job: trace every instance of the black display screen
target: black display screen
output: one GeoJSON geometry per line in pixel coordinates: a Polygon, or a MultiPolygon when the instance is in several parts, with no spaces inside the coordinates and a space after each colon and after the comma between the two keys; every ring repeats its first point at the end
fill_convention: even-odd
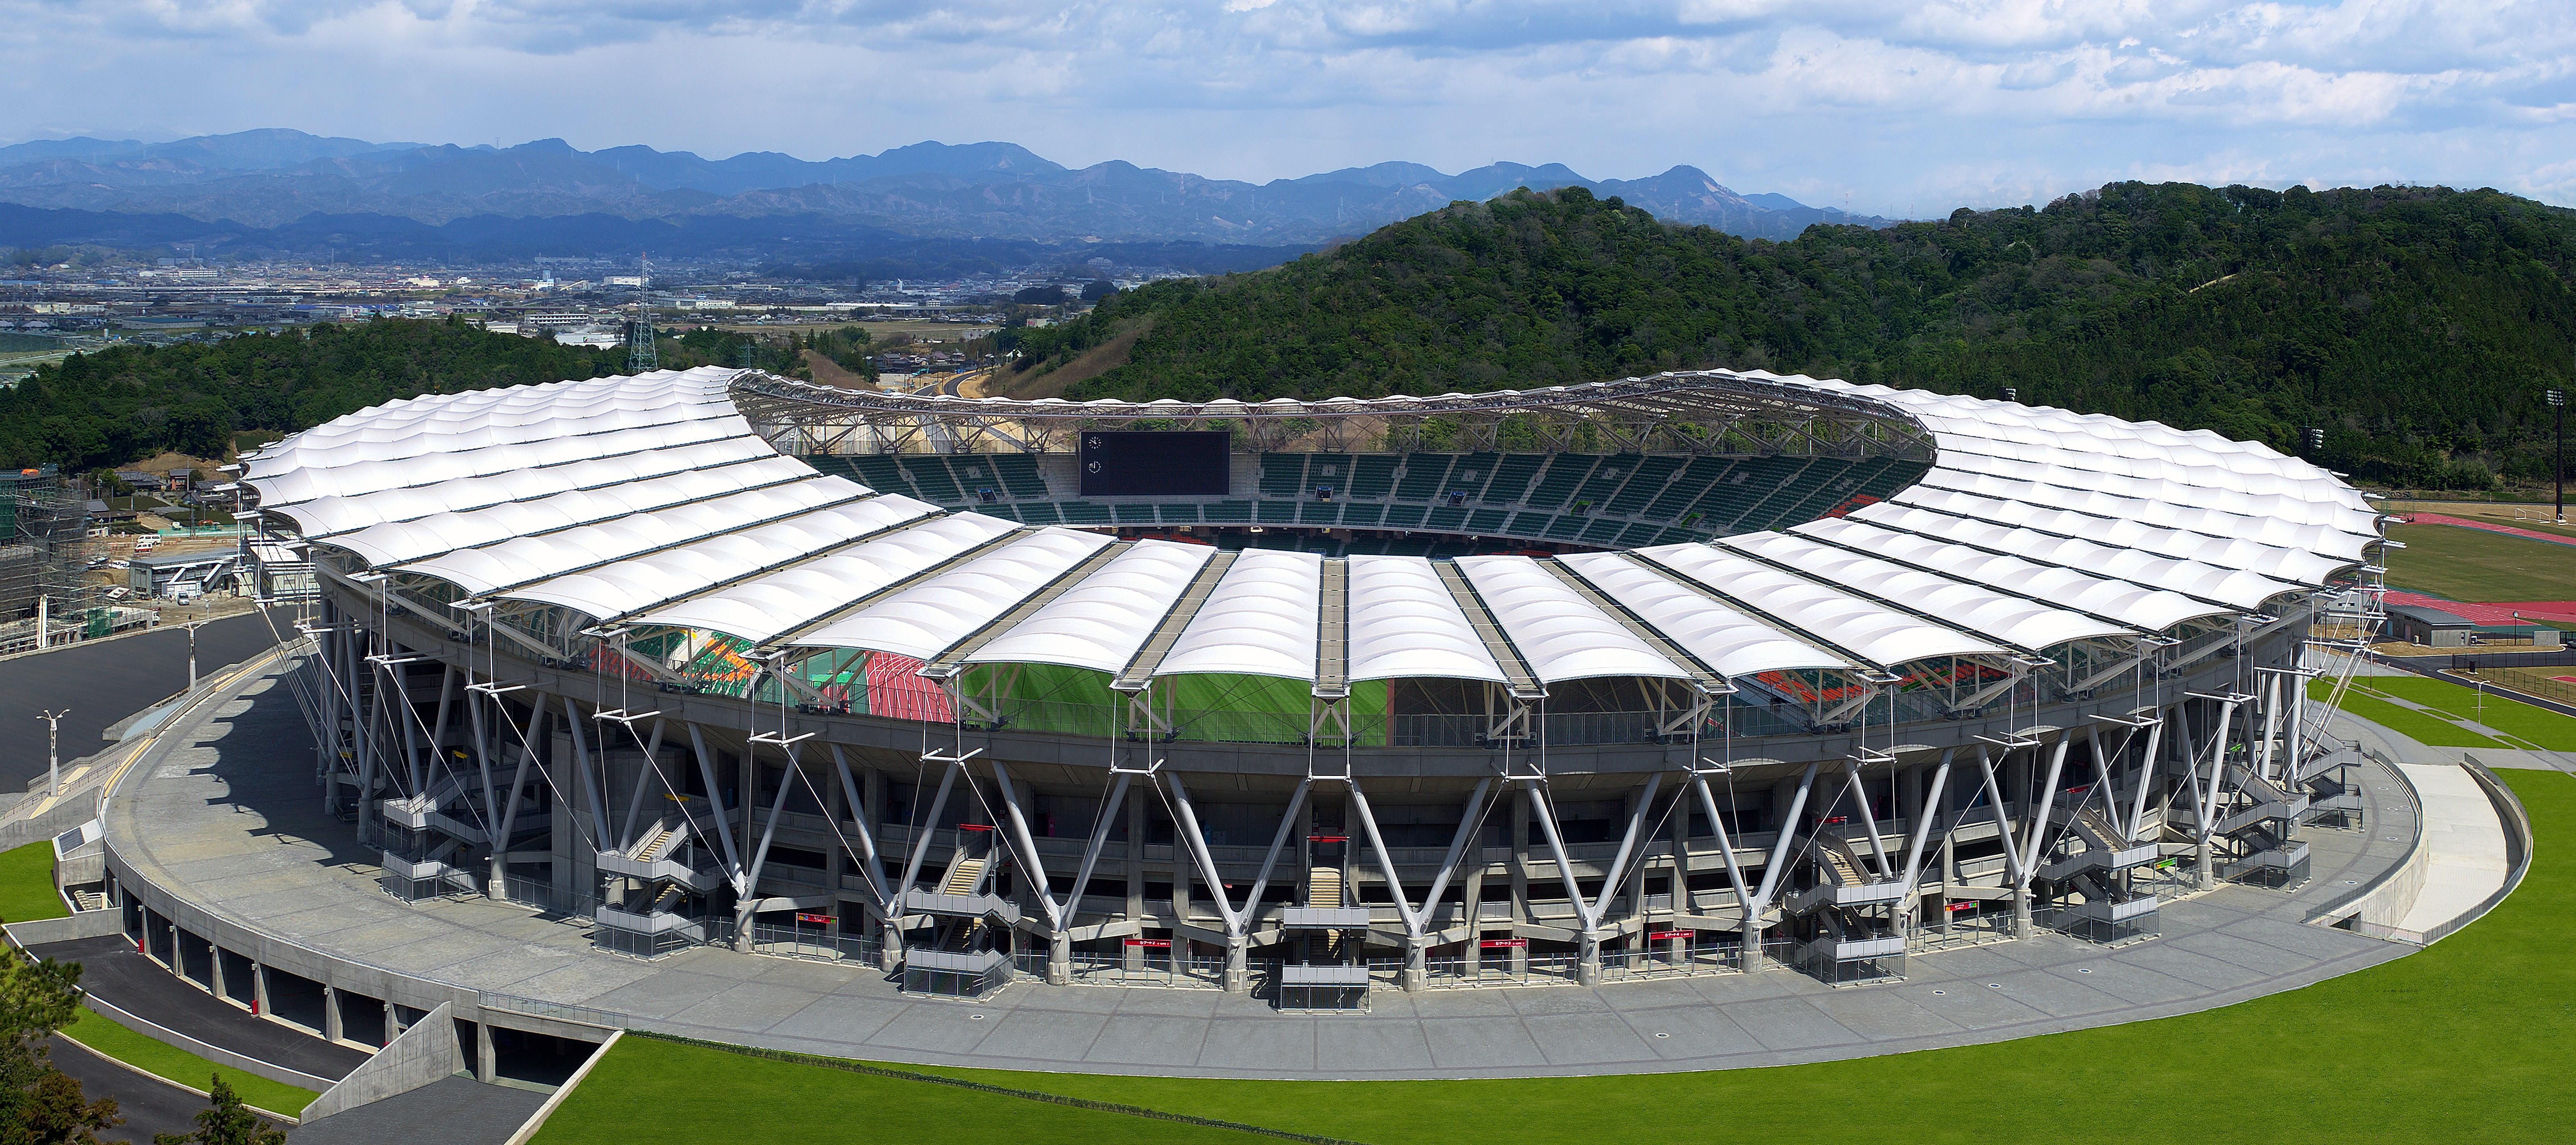
{"type": "Polygon", "coordinates": [[[1211,431],[1086,431],[1081,437],[1078,451],[1079,489],[1082,496],[1151,496],[1224,495],[1230,491],[1230,431],[1211,431]]]}

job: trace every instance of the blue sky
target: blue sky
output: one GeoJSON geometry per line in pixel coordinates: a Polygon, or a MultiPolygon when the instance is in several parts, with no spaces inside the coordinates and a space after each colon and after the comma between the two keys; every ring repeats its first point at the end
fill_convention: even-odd
{"type": "Polygon", "coordinates": [[[1123,0],[1113,3],[676,0],[1,0],[0,139],[84,133],[163,137],[277,126],[372,139],[511,143],[557,135],[587,149],[635,142],[714,155],[772,149],[815,159],[922,141],[1012,140],[1069,166],[1114,159],[1252,181],[1399,158],[1455,170],[1497,160],[1565,163],[1594,178],[1636,177],[1688,162],[1741,191],[1781,191],[1815,204],[1907,217],[2029,202],[2123,178],[2320,186],[2390,182],[2491,186],[2576,206],[2576,3],[1938,0],[1591,0],[1581,3],[1455,0],[1123,0]]]}

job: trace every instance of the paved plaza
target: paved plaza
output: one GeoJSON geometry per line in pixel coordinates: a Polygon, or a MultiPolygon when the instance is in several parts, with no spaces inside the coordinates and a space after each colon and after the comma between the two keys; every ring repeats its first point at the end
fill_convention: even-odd
{"type": "Polygon", "coordinates": [[[2395,775],[2369,764],[2367,831],[2309,830],[2314,877],[2294,894],[2230,885],[2162,908],[2162,937],[2112,950],[2058,935],[1912,956],[1903,983],[1835,989],[1790,970],[1570,986],[1375,993],[1371,1013],[1327,1016],[1279,1013],[1263,998],[1192,989],[1041,985],[1024,979],[979,1002],[906,997],[875,968],[694,948],[648,963],[593,949],[586,927],[484,899],[402,903],[377,888],[375,858],[318,805],[309,733],[278,668],[250,674],[155,742],[132,767],[107,815],[109,836],[138,873],[242,924],[356,961],[471,988],[624,1012],[639,1029],[869,1060],[1034,1070],[1323,1079],[1535,1076],[1732,1068],[1845,1058],[1992,1041],[2198,1011],[2312,983],[2402,956],[2415,948],[2302,923],[2308,912],[2392,868],[2413,844],[2419,810],[2395,775]]]}

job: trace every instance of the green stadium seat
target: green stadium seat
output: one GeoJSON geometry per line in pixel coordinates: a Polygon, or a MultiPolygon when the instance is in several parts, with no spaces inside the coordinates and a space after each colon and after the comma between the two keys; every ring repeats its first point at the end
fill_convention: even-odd
{"type": "Polygon", "coordinates": [[[1570,515],[1559,515],[1552,519],[1543,535],[1552,539],[1572,540],[1578,538],[1587,519],[1570,515]]]}
{"type": "Polygon", "coordinates": [[[1511,514],[1505,510],[1476,510],[1468,516],[1465,527],[1468,532],[1480,534],[1493,534],[1503,532],[1507,527],[1511,514]]]}
{"type": "Polygon", "coordinates": [[[1306,468],[1304,482],[1299,494],[1311,494],[1316,487],[1330,487],[1338,497],[1345,494],[1353,475],[1355,457],[1349,454],[1328,453],[1311,455],[1306,468]]]}
{"type": "Polygon", "coordinates": [[[1615,542],[1610,542],[1622,547],[1638,547],[1653,543],[1653,539],[1665,529],[1660,523],[1646,522],[1636,522],[1628,525],[1615,542]]]}
{"type": "Polygon", "coordinates": [[[1054,525],[1062,523],[1062,518],[1056,505],[1043,502],[1035,502],[1017,505],[1019,519],[1031,525],[1054,525]]]}
{"type": "Polygon", "coordinates": [[[1428,502],[1438,496],[1451,465],[1456,459],[1455,455],[1430,453],[1413,453],[1405,455],[1404,473],[1396,487],[1394,497],[1399,500],[1428,502]]]}
{"type": "Polygon", "coordinates": [[[1098,504],[1078,501],[1065,503],[1058,507],[1067,525],[1088,525],[1107,524],[1111,522],[1111,514],[1107,508],[1098,504]]]}
{"type": "Polygon", "coordinates": [[[919,492],[904,475],[894,456],[882,454],[861,454],[848,457],[855,480],[877,491],[919,497],[919,492]]]}
{"type": "Polygon", "coordinates": [[[1462,508],[1435,506],[1429,510],[1423,526],[1428,529],[1446,532],[1463,530],[1468,511],[1462,508]]]}
{"type": "Polygon", "coordinates": [[[1012,497],[1024,499],[1043,499],[1052,495],[1038,467],[1036,457],[1026,454],[994,454],[990,458],[1004,490],[1012,497]]]}
{"type": "Polygon", "coordinates": [[[1604,510],[1609,501],[1642,465],[1645,459],[1639,454],[1618,454],[1600,458],[1593,472],[1575,491],[1570,500],[1587,502],[1597,511],[1604,510]]]}
{"type": "Polygon", "coordinates": [[[1615,538],[1625,529],[1626,523],[1615,519],[1595,519],[1582,530],[1581,537],[1586,543],[1605,545],[1616,544],[1615,538]]]}
{"type": "Polygon", "coordinates": [[[1118,524],[1151,524],[1158,523],[1154,505],[1148,504],[1135,504],[1124,503],[1114,506],[1114,517],[1118,524]]]}
{"type": "Polygon", "coordinates": [[[1554,514],[1532,511],[1525,511],[1515,514],[1507,530],[1511,535],[1529,537],[1542,537],[1554,514]]]}
{"type": "Polygon", "coordinates": [[[1679,476],[1666,484],[1645,508],[1634,515],[1667,522],[1676,520],[1714,486],[1724,480],[1733,471],[1734,459],[1711,457],[1694,457],[1684,466],[1679,476]]]}
{"type": "Polygon", "coordinates": [[[1201,507],[1193,503],[1161,503],[1156,506],[1163,524],[1198,524],[1201,519],[1201,507]]]}
{"type": "Polygon", "coordinates": [[[1337,502],[1309,500],[1297,503],[1297,523],[1308,525],[1332,526],[1338,524],[1342,505],[1337,502]]]}
{"type": "Polygon", "coordinates": [[[1421,525],[1427,506],[1398,504],[1387,507],[1383,523],[1386,528],[1415,528],[1421,525]]]}
{"type": "Polygon", "coordinates": [[[1479,499],[1488,504],[1504,505],[1521,503],[1526,497],[1530,487],[1546,460],[1545,454],[1508,454],[1501,455],[1479,499]]]}
{"type": "Polygon", "coordinates": [[[1253,502],[1240,500],[1230,500],[1211,503],[1203,506],[1203,519],[1212,523],[1243,523],[1253,520],[1253,502]]]}
{"type": "Polygon", "coordinates": [[[1627,481],[1604,505],[1604,511],[1618,516],[1636,516],[1643,512],[1649,503],[1661,494],[1683,469],[1686,459],[1667,455],[1644,457],[1627,481]]]}
{"type": "Polygon", "coordinates": [[[1296,521],[1298,503],[1283,501],[1265,501],[1258,505],[1258,522],[1265,524],[1290,524],[1296,521]]]}
{"type": "Polygon", "coordinates": [[[1385,454],[1360,455],[1354,462],[1346,496],[1355,500],[1381,500],[1391,495],[1394,485],[1394,472],[1399,458],[1385,454]]]}
{"type": "Polygon", "coordinates": [[[1527,498],[1527,503],[1534,508],[1555,509],[1564,507],[1601,459],[1593,455],[1560,454],[1550,457],[1548,467],[1527,498]]]}
{"type": "Polygon", "coordinates": [[[1379,525],[1388,506],[1380,504],[1356,503],[1345,506],[1340,523],[1348,527],[1374,527],[1379,525]]]}
{"type": "Polygon", "coordinates": [[[1305,492],[1304,477],[1309,454],[1261,454],[1260,465],[1259,492],[1266,496],[1296,496],[1305,492]]]}
{"type": "Polygon", "coordinates": [[[944,458],[936,455],[905,455],[898,459],[905,475],[922,498],[937,504],[948,505],[961,504],[969,498],[960,489],[944,458]]]}
{"type": "Polygon", "coordinates": [[[1502,455],[1490,452],[1479,452],[1461,456],[1452,464],[1440,498],[1444,502],[1452,495],[1462,495],[1470,502],[1483,501],[1488,485],[1495,478],[1497,466],[1502,455]]]}

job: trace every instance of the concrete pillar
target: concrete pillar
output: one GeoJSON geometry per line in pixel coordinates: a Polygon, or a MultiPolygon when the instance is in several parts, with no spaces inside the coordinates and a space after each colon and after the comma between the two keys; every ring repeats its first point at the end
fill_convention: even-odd
{"type": "Polygon", "coordinates": [[[497,1081],[497,1069],[495,1061],[491,1026],[484,1022],[475,1022],[476,1045],[475,1068],[477,1079],[487,1084],[497,1081]]]}
{"type": "Polygon", "coordinates": [[[1046,984],[1061,986],[1070,984],[1070,936],[1060,930],[1048,935],[1048,952],[1045,974],[1046,984]]]}
{"type": "Polygon", "coordinates": [[[326,984],[323,989],[323,1000],[325,1005],[324,1026],[324,1035],[327,1041],[337,1042],[342,1040],[344,1032],[342,1018],[334,988],[326,984]]]}
{"type": "Polygon", "coordinates": [[[1512,802],[1510,843],[1512,851],[1509,872],[1513,922],[1526,922],[1532,917],[1529,904],[1528,883],[1532,807],[1530,791],[1524,786],[1515,789],[1512,802]]]}
{"type": "Polygon", "coordinates": [[[905,944],[899,918],[885,916],[871,905],[863,907],[876,928],[880,946],[879,969],[886,973],[894,973],[903,961],[905,944]]]}
{"type": "Polygon", "coordinates": [[[1483,930],[1480,920],[1485,867],[1480,847],[1474,864],[1468,871],[1464,893],[1464,911],[1466,923],[1466,939],[1462,947],[1460,973],[1471,982],[1480,974],[1483,930]]]}
{"type": "Polygon", "coordinates": [[[185,979],[184,968],[184,949],[181,939],[181,928],[173,921],[167,925],[168,941],[167,949],[168,953],[166,965],[173,975],[185,979]]]}
{"type": "Polygon", "coordinates": [[[1599,984],[1601,976],[1601,934],[1595,930],[1586,930],[1580,934],[1580,954],[1577,969],[1577,980],[1582,986],[1594,986],[1599,984]]]}
{"type": "Polygon", "coordinates": [[[2013,936],[2017,939],[2026,939],[2032,937],[2034,931],[2030,891],[2026,885],[2016,884],[2012,889],[2013,923],[2013,936]]]}
{"type": "Polygon", "coordinates": [[[264,965],[253,962],[251,969],[254,1013],[267,1016],[271,1011],[264,965]]]}
{"type": "Polygon", "coordinates": [[[1146,835],[1146,799],[1130,798],[1125,801],[1127,820],[1127,836],[1125,848],[1125,867],[1127,884],[1125,919],[1133,921],[1145,919],[1143,855],[1146,835]]]}
{"type": "Polygon", "coordinates": [[[1406,946],[1404,965],[1399,978],[1400,987],[1407,992],[1419,992],[1425,989],[1427,984],[1427,960],[1428,938],[1423,936],[1408,936],[1406,946]]]}
{"type": "Polygon", "coordinates": [[[1244,935],[1229,935],[1221,984],[1224,991],[1231,993],[1242,993],[1249,989],[1248,954],[1248,937],[1244,935]]]}
{"type": "Polygon", "coordinates": [[[1528,950],[1524,944],[1510,947],[1509,966],[1510,974],[1516,980],[1526,980],[1528,973],[1528,950]]]}
{"type": "Polygon", "coordinates": [[[209,979],[213,996],[219,999],[227,998],[225,987],[226,982],[221,948],[210,944],[209,956],[210,960],[209,979]]]}
{"type": "Polygon", "coordinates": [[[1768,964],[1762,949],[1763,929],[1759,919],[1753,917],[1748,913],[1740,929],[1739,961],[1742,972],[1749,974],[1762,972],[1768,964]]]}
{"type": "Polygon", "coordinates": [[[393,1003],[388,1001],[383,1003],[384,1025],[386,1032],[386,1044],[390,1044],[393,1039],[398,1038],[406,1027],[401,1021],[399,1011],[393,1003]]]}

